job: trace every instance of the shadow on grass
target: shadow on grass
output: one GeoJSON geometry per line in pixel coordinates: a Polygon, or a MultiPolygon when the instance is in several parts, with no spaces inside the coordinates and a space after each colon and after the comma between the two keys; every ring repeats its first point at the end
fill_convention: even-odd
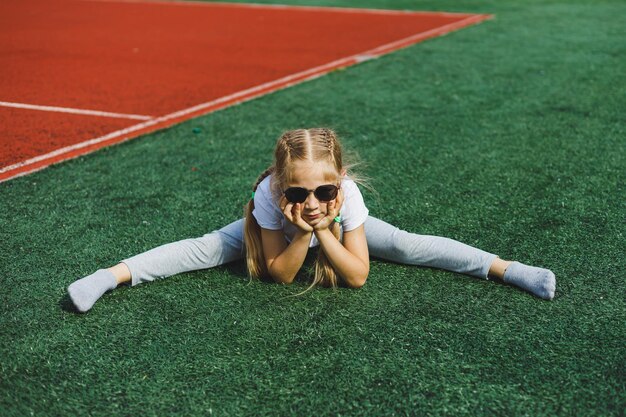
{"type": "Polygon", "coordinates": [[[68,293],[67,292],[59,299],[58,304],[61,309],[66,312],[73,313],[80,313],[76,307],[74,305],[68,293]]]}

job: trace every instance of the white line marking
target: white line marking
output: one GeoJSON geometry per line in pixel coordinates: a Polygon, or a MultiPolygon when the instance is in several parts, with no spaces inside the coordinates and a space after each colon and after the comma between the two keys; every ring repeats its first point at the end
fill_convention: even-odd
{"type": "MultiPolygon", "coordinates": [[[[47,154],[38,156],[0,169],[0,174],[18,168],[39,162],[66,153],[96,144],[173,119],[227,102],[225,107],[210,110],[210,112],[218,111],[289,87],[298,84],[318,78],[333,70],[377,58],[382,55],[414,45],[418,41],[434,35],[442,36],[473,22],[493,18],[487,15],[469,15],[461,13],[442,13],[425,12],[423,13],[456,16],[464,15],[468,17],[462,20],[411,36],[310,69],[250,88],[245,90],[160,117],[124,114],[46,106],[35,106],[16,103],[0,102],[0,105],[8,105],[12,107],[33,108],[40,110],[63,111],[70,113],[89,114],[103,116],[137,119],[147,121],[87,141],[56,150],[47,154]]],[[[421,13],[412,11],[310,7],[274,5],[275,8],[315,10],[348,12],[353,13],[364,12],[389,14],[404,13],[421,13]]],[[[161,3],[181,5],[189,5],[184,2],[178,1],[150,0],[81,0],[86,1],[142,3],[161,3]]],[[[254,4],[208,3],[202,3],[195,1],[190,1],[186,3],[205,6],[217,4],[229,6],[268,8],[268,5],[254,4]]],[[[37,168],[21,173],[0,181],[2,182],[43,169],[51,164],[61,162],[69,158],[65,158],[37,168]]],[[[199,112],[195,117],[205,115],[199,112]]],[[[181,119],[181,123],[189,119],[181,119]]],[[[127,137],[128,141],[135,137],[127,137]]]]}
{"type": "Polygon", "coordinates": [[[360,54],[356,56],[356,58],[359,63],[378,58],[378,56],[366,54],[360,54]]]}
{"type": "MultiPolygon", "coordinates": [[[[474,20],[478,16],[471,16],[466,19],[452,23],[396,41],[325,64],[241,91],[160,117],[156,117],[144,122],[83,142],[62,148],[0,169],[0,174],[18,168],[60,155],[72,151],[100,143],[171,119],[180,117],[228,101],[243,97],[242,101],[230,103],[232,105],[257,98],[257,96],[244,97],[260,90],[268,89],[276,85],[281,85],[275,90],[271,90],[267,94],[289,87],[294,84],[312,80],[327,74],[331,70],[323,71],[330,67],[331,69],[347,65],[352,61],[357,62],[372,59],[384,54],[388,48],[395,47],[403,42],[429,35],[433,32],[445,34],[449,27],[450,30],[467,21],[474,20]]],[[[410,43],[405,46],[398,47],[398,49],[414,45],[410,43]]],[[[104,1],[102,0],[89,0],[93,1],[104,1]]]]}
{"type": "Polygon", "coordinates": [[[159,118],[125,128],[100,137],[62,148],[56,150],[52,152],[29,159],[25,161],[2,168],[0,172],[1,173],[27,165],[36,163],[42,160],[48,159],[64,153],[99,143],[118,136],[158,123],[159,118]]]}
{"type": "Polygon", "coordinates": [[[36,105],[20,103],[6,102],[0,101],[0,106],[5,107],[19,108],[23,109],[44,111],[68,113],[75,114],[97,116],[104,117],[121,118],[139,120],[149,120],[153,118],[152,116],[116,113],[93,110],[89,110],[72,108],[49,106],[36,105]]]}
{"type": "MultiPolygon", "coordinates": [[[[235,100],[240,97],[265,89],[270,88],[277,84],[287,83],[295,78],[303,76],[305,77],[310,73],[343,61],[348,60],[348,57],[340,60],[298,73],[270,82],[226,96],[163,116],[154,118],[142,123],[137,124],[117,131],[112,132],[106,135],[83,142],[55,150],[55,151],[26,160],[0,169],[0,173],[38,162],[42,160],[54,157],[61,154],[92,145],[138,130],[175,118],[207,108],[221,103],[226,101],[235,100]]],[[[297,81],[302,82],[324,75],[325,73],[320,74],[314,74],[309,77],[297,81]]],[[[285,84],[282,88],[290,86],[292,84],[285,84]]],[[[250,100],[257,96],[249,97],[250,100]]],[[[277,91],[273,89],[271,92],[277,91]]]]}
{"type": "Polygon", "coordinates": [[[477,15],[475,16],[471,16],[465,19],[454,22],[412,35],[405,38],[382,45],[360,54],[354,56],[364,56],[369,57],[369,59],[378,57],[385,54],[390,49],[394,51],[398,49],[403,49],[402,44],[407,44],[403,47],[406,47],[414,45],[413,40],[417,40],[434,35],[442,36],[458,28],[460,24],[462,27],[466,22],[470,22],[481,15],[477,15]]]}
{"type": "Polygon", "coordinates": [[[279,10],[292,10],[332,12],[351,13],[378,14],[385,15],[402,15],[418,13],[427,13],[432,15],[445,16],[452,16],[466,15],[469,13],[439,12],[423,11],[403,9],[394,10],[390,9],[373,9],[326,6],[309,6],[276,4],[244,3],[209,2],[194,0],[81,0],[86,1],[109,3],[124,3],[147,4],[166,4],[178,6],[224,6],[238,8],[261,8],[279,10]]]}

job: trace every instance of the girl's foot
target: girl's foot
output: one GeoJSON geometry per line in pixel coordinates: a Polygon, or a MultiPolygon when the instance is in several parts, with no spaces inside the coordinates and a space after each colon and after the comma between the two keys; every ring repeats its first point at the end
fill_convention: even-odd
{"type": "Polygon", "coordinates": [[[77,310],[83,313],[88,311],[99,298],[106,292],[117,287],[117,280],[113,273],[106,269],[100,269],[94,273],[76,281],[68,287],[68,293],[77,310]]]}
{"type": "Polygon", "coordinates": [[[547,269],[525,265],[519,262],[512,262],[505,270],[503,279],[505,283],[517,286],[532,293],[537,296],[544,299],[551,300],[554,296],[556,285],[555,273],[547,269]]]}

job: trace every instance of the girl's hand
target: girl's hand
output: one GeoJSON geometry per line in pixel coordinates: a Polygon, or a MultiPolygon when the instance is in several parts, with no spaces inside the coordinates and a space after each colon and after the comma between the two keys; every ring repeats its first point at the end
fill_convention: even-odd
{"type": "Polygon", "coordinates": [[[301,216],[302,210],[302,204],[298,203],[295,204],[290,202],[283,196],[280,201],[280,206],[283,213],[289,222],[293,224],[305,233],[309,233],[313,231],[313,227],[304,221],[301,216]]]}
{"type": "Polygon", "coordinates": [[[327,212],[326,216],[319,221],[313,228],[315,230],[321,230],[329,228],[333,224],[335,217],[339,216],[340,210],[344,200],[343,191],[344,190],[340,189],[336,199],[327,203],[327,212]]]}

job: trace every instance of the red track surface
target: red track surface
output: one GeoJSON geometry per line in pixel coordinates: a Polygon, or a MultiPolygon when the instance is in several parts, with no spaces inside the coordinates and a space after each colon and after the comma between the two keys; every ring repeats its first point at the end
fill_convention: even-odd
{"type": "Polygon", "coordinates": [[[358,10],[191,3],[60,0],[0,1],[0,103],[0,135],[0,181],[30,172],[60,161],[276,90],[323,74],[483,20],[490,16],[440,13],[412,13],[358,10]],[[146,116],[143,120],[96,115],[81,115],[31,109],[10,108],[8,102],[146,116]]]}

